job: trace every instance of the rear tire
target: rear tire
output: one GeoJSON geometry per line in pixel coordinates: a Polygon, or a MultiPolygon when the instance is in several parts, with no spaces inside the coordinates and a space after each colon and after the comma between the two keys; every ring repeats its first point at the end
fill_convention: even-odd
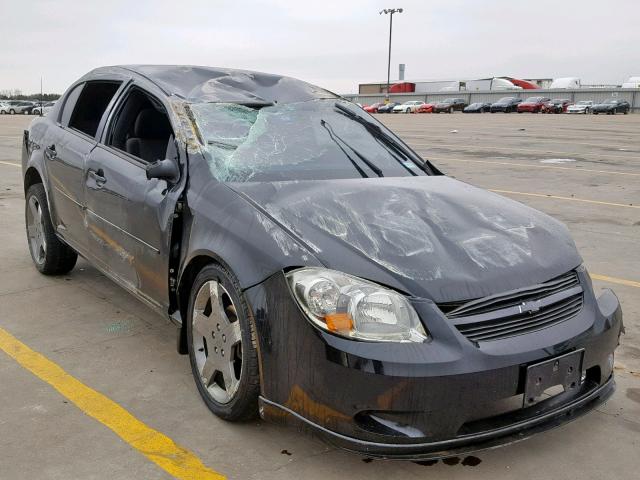
{"type": "Polygon", "coordinates": [[[258,398],[260,387],[255,329],[250,317],[249,308],[241,292],[241,288],[238,281],[232,273],[218,264],[212,264],[203,268],[195,279],[190,295],[186,325],[187,341],[192,372],[199,392],[208,408],[216,415],[227,421],[243,421],[255,417],[258,411],[258,398]]]}
{"type": "Polygon", "coordinates": [[[9,113],[12,115],[14,115],[16,113],[14,109],[10,109],[9,113]]]}
{"type": "Polygon", "coordinates": [[[27,191],[25,209],[25,219],[29,249],[34,264],[40,273],[47,275],[58,275],[65,274],[72,270],[77,260],[77,253],[59,239],[55,232],[50,216],[50,212],[44,187],[42,183],[38,183],[31,186],[27,191]]]}

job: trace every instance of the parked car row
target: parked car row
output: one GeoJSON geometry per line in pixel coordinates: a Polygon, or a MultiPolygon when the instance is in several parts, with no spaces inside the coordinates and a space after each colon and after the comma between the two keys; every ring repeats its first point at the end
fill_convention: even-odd
{"type": "Polygon", "coordinates": [[[562,113],[581,114],[606,114],[629,113],[631,109],[630,102],[613,98],[599,103],[589,100],[574,103],[570,100],[561,98],[551,99],[547,97],[538,96],[524,99],[513,97],[503,97],[494,103],[478,102],[468,105],[463,98],[448,98],[438,103],[429,103],[413,100],[402,103],[376,103],[362,107],[369,113],[452,113],[457,110],[466,113],[495,113],[499,112],[506,113],[543,113],[558,114],[562,113]]]}
{"type": "Polygon", "coordinates": [[[27,115],[28,114],[39,115],[48,113],[55,104],[55,101],[51,102],[38,102],[23,100],[0,100],[0,114],[23,114],[27,115]]]}

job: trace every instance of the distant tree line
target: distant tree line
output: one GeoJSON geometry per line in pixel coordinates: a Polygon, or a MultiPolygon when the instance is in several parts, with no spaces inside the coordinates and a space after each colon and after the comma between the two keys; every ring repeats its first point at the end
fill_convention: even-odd
{"type": "Polygon", "coordinates": [[[41,95],[40,93],[28,94],[23,94],[21,90],[17,89],[12,90],[7,89],[3,90],[0,90],[0,99],[5,100],[29,100],[36,101],[40,100],[45,101],[52,101],[58,99],[61,95],[57,93],[44,93],[41,95]]]}

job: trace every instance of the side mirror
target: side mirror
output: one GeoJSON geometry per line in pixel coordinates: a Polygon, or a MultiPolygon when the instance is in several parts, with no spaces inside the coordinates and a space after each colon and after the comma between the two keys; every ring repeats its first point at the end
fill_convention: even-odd
{"type": "Polygon", "coordinates": [[[170,183],[174,183],[178,181],[180,173],[177,163],[173,160],[168,159],[158,160],[146,166],[146,175],[148,179],[163,179],[170,183]]]}

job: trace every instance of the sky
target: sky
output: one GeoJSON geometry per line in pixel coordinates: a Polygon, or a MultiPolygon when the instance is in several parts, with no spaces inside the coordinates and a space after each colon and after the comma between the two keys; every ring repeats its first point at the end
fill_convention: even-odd
{"type": "Polygon", "coordinates": [[[378,13],[383,8],[404,8],[404,13],[395,15],[392,54],[392,80],[398,77],[398,63],[406,63],[406,79],[460,80],[498,76],[537,78],[580,77],[583,84],[621,84],[627,77],[640,74],[640,1],[636,0],[445,0],[259,0],[253,1],[183,0],[179,1],[115,0],[0,0],[3,20],[0,48],[0,90],[20,89],[25,93],[38,93],[42,76],[45,92],[63,92],[69,84],[96,66],[120,64],[193,64],[247,69],[293,76],[340,93],[355,93],[359,83],[386,80],[389,17],[378,13]]]}

